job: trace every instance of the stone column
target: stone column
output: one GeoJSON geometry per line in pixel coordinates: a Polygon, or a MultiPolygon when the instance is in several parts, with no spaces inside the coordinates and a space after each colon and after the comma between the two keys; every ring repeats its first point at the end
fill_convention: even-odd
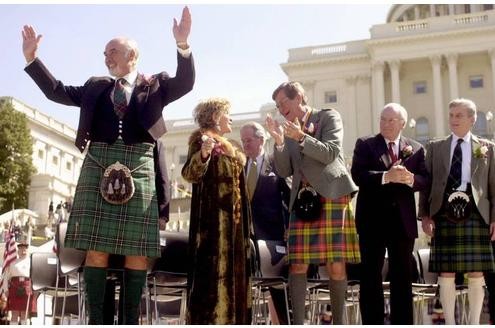
{"type": "Polygon", "coordinates": [[[358,117],[357,106],[357,83],[358,77],[353,75],[345,78],[347,89],[347,100],[348,108],[341,111],[341,115],[346,118],[345,122],[347,123],[344,129],[344,134],[346,137],[344,140],[344,150],[353,150],[354,143],[358,136],[358,126],[357,121],[358,117]],[[347,113],[347,115],[344,114],[347,113]]]}
{"type": "Polygon", "coordinates": [[[373,96],[374,102],[372,119],[373,121],[373,129],[372,133],[378,133],[379,129],[379,114],[385,105],[384,100],[384,61],[374,61],[373,66],[372,82],[373,88],[373,96]]]}
{"type": "Polygon", "coordinates": [[[492,84],[492,96],[493,98],[492,103],[495,103],[495,48],[492,48],[488,50],[488,53],[490,57],[491,66],[492,84]]]}
{"type": "Polygon", "coordinates": [[[317,107],[320,102],[321,104],[321,101],[316,101],[316,97],[315,90],[316,81],[314,80],[305,80],[300,82],[302,83],[305,91],[305,93],[308,99],[307,100],[307,104],[313,107],[317,107]]]}
{"type": "Polygon", "coordinates": [[[391,78],[392,98],[392,102],[399,103],[400,103],[400,80],[399,76],[400,60],[390,60],[389,65],[391,73],[391,78]]]}
{"type": "Polygon", "coordinates": [[[434,103],[435,132],[434,138],[445,135],[445,123],[446,117],[443,110],[442,90],[441,71],[441,55],[434,55],[429,57],[432,65],[433,81],[434,103]]]}
{"type": "Polygon", "coordinates": [[[457,68],[457,64],[458,54],[456,53],[451,53],[446,55],[447,60],[448,64],[449,74],[450,94],[450,98],[453,99],[458,98],[458,85],[457,68]]]}
{"type": "Polygon", "coordinates": [[[436,4],[430,4],[430,17],[434,17],[436,16],[435,5],[436,4]]]}

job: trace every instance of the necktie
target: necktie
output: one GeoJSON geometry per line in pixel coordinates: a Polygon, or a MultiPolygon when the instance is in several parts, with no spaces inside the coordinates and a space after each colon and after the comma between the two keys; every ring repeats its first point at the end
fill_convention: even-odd
{"type": "Polygon", "coordinates": [[[247,180],[247,184],[249,195],[249,200],[252,200],[256,186],[258,176],[257,171],[257,164],[255,160],[252,160],[249,169],[247,180]]]}
{"type": "Polygon", "coordinates": [[[116,81],[115,85],[113,98],[114,106],[114,110],[117,116],[121,119],[123,118],[126,112],[127,108],[127,101],[124,86],[126,82],[125,79],[121,78],[116,81]]]}
{"type": "Polygon", "coordinates": [[[448,180],[448,189],[450,190],[455,189],[461,185],[462,171],[462,153],[461,144],[463,141],[463,139],[458,139],[457,144],[454,149],[448,180]]]}
{"type": "Polygon", "coordinates": [[[395,143],[393,142],[389,142],[388,147],[389,145],[388,150],[392,163],[393,165],[397,160],[397,156],[395,155],[394,148],[395,143]]]}

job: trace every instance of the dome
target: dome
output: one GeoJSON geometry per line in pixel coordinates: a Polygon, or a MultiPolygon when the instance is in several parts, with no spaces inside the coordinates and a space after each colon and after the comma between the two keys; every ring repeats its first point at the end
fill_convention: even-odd
{"type": "Polygon", "coordinates": [[[387,16],[387,23],[408,21],[425,19],[431,17],[466,14],[494,9],[493,4],[398,4],[392,6],[387,16]]]}

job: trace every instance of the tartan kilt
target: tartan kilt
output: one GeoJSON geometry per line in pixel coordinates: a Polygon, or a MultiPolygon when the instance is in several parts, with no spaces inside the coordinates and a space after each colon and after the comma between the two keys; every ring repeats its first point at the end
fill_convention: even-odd
{"type": "Polygon", "coordinates": [[[126,146],[119,138],[113,145],[99,142],[91,143],[88,151],[100,164],[106,167],[118,161],[128,167],[131,171],[145,162],[146,164],[132,173],[135,186],[134,196],[125,204],[116,205],[106,202],[100,194],[100,181],[104,170],[92,159],[86,156],[82,166],[69,219],[65,243],[66,247],[84,250],[93,250],[112,254],[156,257],[160,256],[157,198],[155,188],[155,178],[153,154],[153,144],[147,143],[138,143],[126,146]]]}
{"type": "Polygon", "coordinates": [[[12,277],[9,281],[9,285],[6,311],[26,311],[28,299],[29,299],[30,305],[28,309],[29,313],[37,312],[37,295],[33,294],[31,280],[29,277],[17,277],[12,277]]]}
{"type": "Polygon", "coordinates": [[[350,196],[347,195],[337,199],[333,199],[321,197],[322,205],[322,210],[320,219],[312,221],[305,221],[296,217],[293,210],[290,216],[288,234],[288,261],[292,264],[323,264],[342,261],[350,263],[360,263],[360,258],[359,243],[350,196]]]}
{"type": "Polygon", "coordinates": [[[435,229],[434,236],[431,241],[431,250],[429,262],[429,272],[460,272],[464,273],[469,272],[494,271],[494,258],[490,238],[489,227],[477,211],[467,220],[457,224],[447,220],[446,215],[439,215],[434,217],[435,221],[435,229]]]}

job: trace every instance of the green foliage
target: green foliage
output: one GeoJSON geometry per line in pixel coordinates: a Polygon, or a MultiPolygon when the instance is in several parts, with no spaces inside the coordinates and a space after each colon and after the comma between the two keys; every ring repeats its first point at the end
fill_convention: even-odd
{"type": "Polygon", "coordinates": [[[25,115],[15,110],[10,103],[3,100],[0,104],[0,213],[11,210],[13,203],[16,208],[27,208],[28,202],[28,190],[30,183],[31,175],[35,173],[35,169],[32,163],[32,154],[33,144],[28,125],[28,121],[25,115]]]}

